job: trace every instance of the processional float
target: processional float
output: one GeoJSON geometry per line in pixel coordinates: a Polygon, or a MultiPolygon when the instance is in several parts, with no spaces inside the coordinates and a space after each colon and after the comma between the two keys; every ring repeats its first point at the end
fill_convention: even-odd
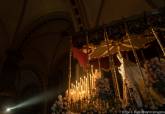
{"type": "MultiPolygon", "coordinates": [[[[146,84],[146,80],[144,74],[138,55],[135,50],[146,48],[150,46],[150,43],[156,41],[160,47],[163,53],[163,57],[165,54],[164,48],[162,42],[161,43],[162,38],[160,39],[158,34],[161,33],[165,33],[159,29],[160,22],[161,24],[161,28],[165,27],[164,16],[162,12],[164,12],[165,11],[161,9],[156,11],[157,13],[146,14],[137,18],[137,19],[130,20],[130,19],[126,20],[126,19],[118,21],[117,24],[114,24],[107,26],[102,27],[99,29],[91,31],[85,31],[85,36],[80,34],[73,36],[72,35],[71,45],[78,48],[78,49],[87,54],[89,61],[92,59],[96,59],[99,65],[99,70],[98,74],[94,74],[93,70],[94,72],[93,66],[89,67],[89,64],[86,72],[86,76],[82,76],[79,81],[80,82],[76,81],[75,84],[71,83],[71,63],[72,49],[70,49],[69,64],[69,76],[68,74],[69,83],[67,92],[68,94],[68,98],[69,104],[79,103],[81,108],[79,109],[82,109],[84,104],[82,103],[84,102],[88,104],[93,103],[92,98],[96,93],[96,89],[97,85],[96,84],[97,78],[102,75],[100,72],[101,72],[100,58],[104,57],[108,57],[108,61],[110,66],[110,70],[112,74],[112,76],[115,98],[115,103],[123,103],[123,99],[121,97],[121,93],[117,76],[117,69],[115,64],[114,57],[117,53],[121,58],[122,56],[122,52],[125,52],[132,51],[135,59],[135,62],[139,71],[139,76],[142,80],[144,85],[144,90],[146,90],[146,96],[148,96],[147,101],[140,89],[141,88],[136,89],[139,94],[140,98],[142,101],[142,105],[149,104],[145,103],[147,102],[151,105],[154,106],[154,100],[153,102],[151,97],[150,99],[150,94],[148,90],[148,85],[146,84]],[[91,36],[94,34],[101,34],[101,37],[95,37],[91,36]],[[117,33],[121,36],[117,39],[113,38],[116,34],[117,33]],[[159,23],[158,25],[154,24],[158,22],[159,23]],[[113,31],[114,27],[116,29],[113,31]],[[96,75],[100,76],[96,77],[96,75]],[[115,30],[117,29],[117,32],[115,30]],[[152,18],[155,17],[154,19],[152,18]],[[143,20],[142,22],[140,21],[143,20]]],[[[106,103],[104,102],[104,106],[106,106],[106,103]]],[[[132,102],[134,102],[134,99],[132,99],[132,102]]],[[[138,85],[134,84],[136,85],[134,86],[140,86],[138,85]]],[[[96,102],[99,104],[99,101],[96,102]]],[[[139,107],[143,107],[141,106],[139,105],[139,107]]],[[[107,108],[111,108],[109,107],[107,106],[107,108]]]]}

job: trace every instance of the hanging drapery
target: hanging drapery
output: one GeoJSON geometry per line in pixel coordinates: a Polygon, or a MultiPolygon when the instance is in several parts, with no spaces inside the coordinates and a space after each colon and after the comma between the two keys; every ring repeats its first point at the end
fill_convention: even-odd
{"type": "MultiPolygon", "coordinates": [[[[122,76],[124,84],[123,82],[123,103],[126,103],[122,105],[125,106],[129,105],[128,104],[128,98],[127,93],[129,93],[131,97],[133,97],[137,105],[137,107],[141,107],[143,106],[142,103],[141,95],[140,94],[144,95],[145,93],[144,87],[143,80],[140,75],[140,73],[138,67],[133,63],[124,59],[121,54],[118,54],[117,56],[120,62],[121,62],[121,66],[119,68],[119,72],[122,76]],[[129,90],[126,89],[128,88],[129,90]]],[[[131,99],[130,97],[129,99],[131,99]]]]}
{"type": "MultiPolygon", "coordinates": [[[[127,83],[126,82],[125,76],[126,76],[125,72],[124,72],[124,67],[123,66],[124,64],[121,64],[121,66],[123,69],[119,68],[119,72],[121,75],[122,76],[122,80],[123,80],[123,87],[122,88],[123,88],[123,97],[122,97],[123,99],[122,99],[122,107],[125,108],[128,104],[130,102],[128,101],[128,90],[127,90],[127,83]],[[122,73],[121,73],[121,70],[122,70],[122,73]],[[124,73],[124,74],[123,74],[124,73]],[[123,75],[122,74],[123,74],[123,75]]],[[[120,46],[118,44],[117,49],[118,49],[118,54],[119,54],[119,57],[122,57],[122,55],[120,51],[120,46]]],[[[120,61],[120,59],[119,60],[120,61]]],[[[122,63],[122,62],[121,62],[122,63]]]]}
{"type": "Polygon", "coordinates": [[[87,69],[88,63],[88,55],[80,50],[80,49],[73,47],[72,46],[73,57],[78,60],[78,62],[82,68],[83,67],[85,69],[87,69]]]}

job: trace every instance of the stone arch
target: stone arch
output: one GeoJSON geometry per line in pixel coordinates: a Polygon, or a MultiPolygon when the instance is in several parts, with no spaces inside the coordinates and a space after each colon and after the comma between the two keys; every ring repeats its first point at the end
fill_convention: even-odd
{"type": "Polygon", "coordinates": [[[73,24],[71,20],[72,20],[68,13],[60,11],[58,12],[53,12],[46,15],[42,16],[31,22],[26,27],[25,26],[23,30],[19,32],[18,39],[16,39],[20,41],[15,41],[13,45],[15,46],[13,47],[22,48],[26,45],[26,43],[27,41],[32,40],[34,39],[30,39],[30,35],[36,32],[38,29],[47,24],[55,21],[62,21],[68,24],[68,27],[64,30],[66,31],[62,31],[60,32],[70,31],[74,30],[69,28],[73,28],[73,24]]]}
{"type": "MultiPolygon", "coordinates": [[[[32,43],[35,40],[40,41],[40,35],[38,38],[32,37],[33,34],[41,28],[55,21],[57,21],[58,23],[59,20],[64,22],[67,23],[67,27],[65,28],[61,31],[57,31],[57,33],[61,35],[63,33],[61,32],[69,31],[71,30],[72,24],[71,18],[64,12],[55,12],[41,17],[37,19],[30,24],[28,25],[21,31],[20,32],[17,38],[18,39],[14,41],[12,47],[18,49],[19,51],[20,49],[22,53],[26,52],[28,50],[29,52],[32,48],[33,50],[33,43],[31,48],[28,47],[31,41],[32,43]]],[[[20,73],[23,70],[28,70],[34,72],[37,76],[38,80],[40,80],[41,87],[42,91],[45,91],[47,87],[48,77],[49,74],[45,74],[47,73],[41,70],[34,62],[34,64],[30,62],[30,64],[29,64],[23,60],[23,61],[19,62],[21,63],[20,73]]],[[[42,47],[37,53],[38,55],[42,55],[42,57],[41,57],[44,61],[45,64],[46,60],[44,56],[44,53],[41,52],[42,47]]],[[[22,80],[21,77],[20,78],[18,75],[17,80],[22,80]]],[[[18,94],[22,94],[22,92],[18,92],[18,94]]],[[[59,41],[60,39],[57,39],[57,43],[59,41]]],[[[27,86],[27,88],[32,88],[29,86],[27,86]]],[[[26,86],[25,89],[22,89],[26,91],[26,86]]],[[[37,50],[39,49],[37,46],[37,50]]],[[[53,47],[56,48],[56,47],[57,46],[53,47]]],[[[46,103],[45,106],[46,108],[46,103]]],[[[46,40],[45,38],[44,40],[46,40]]],[[[34,49],[33,51],[35,51],[34,49]]],[[[34,80],[36,80],[35,78],[34,80]]],[[[25,93],[24,91],[23,93],[25,93]]],[[[29,78],[28,79],[29,81],[29,78]]],[[[18,86],[18,83],[17,84],[18,86]]]]}
{"type": "MultiPolygon", "coordinates": [[[[47,63],[46,59],[42,52],[36,48],[32,47],[29,47],[28,49],[23,52],[23,56],[27,56],[25,55],[33,53],[32,54],[33,56],[32,56],[34,59],[35,61],[37,59],[39,63],[40,61],[40,64],[35,63],[37,62],[33,63],[31,62],[29,63],[34,65],[32,66],[40,65],[38,66],[45,67],[43,66],[47,64],[47,63]],[[34,54],[35,54],[36,55],[34,55],[34,54]]],[[[26,62],[26,57],[25,59],[25,63],[23,62],[20,63],[22,64],[30,64],[26,62]]],[[[28,57],[27,58],[28,60],[28,57]]]]}
{"type": "Polygon", "coordinates": [[[65,53],[63,54],[62,54],[60,58],[56,58],[56,62],[53,61],[53,60],[52,58],[52,63],[54,62],[54,64],[52,64],[51,68],[51,73],[48,79],[49,83],[50,84],[57,83],[58,85],[57,89],[58,88],[60,91],[61,87],[65,87],[63,89],[65,90],[67,86],[68,82],[68,65],[69,57],[69,53],[65,53]],[[57,66],[59,67],[56,67],[57,66]],[[55,68],[57,69],[54,69],[55,68]]]}
{"type": "MultiPolygon", "coordinates": [[[[15,83],[15,85],[17,89],[16,91],[17,95],[17,100],[18,102],[22,102],[22,100],[26,100],[36,96],[37,95],[46,90],[47,82],[45,78],[46,77],[44,72],[43,72],[36,66],[32,64],[24,64],[23,66],[22,64],[19,70],[19,75],[17,75],[15,83]]],[[[25,107],[25,109],[19,111],[18,113],[22,113],[33,112],[39,114],[41,114],[45,112],[46,110],[46,104],[45,100],[43,104],[39,104],[26,107],[28,108],[25,107]],[[39,109],[43,109],[44,110],[39,110],[39,109]],[[37,110],[35,109],[38,108],[37,110]]]]}
{"type": "MultiPolygon", "coordinates": [[[[46,36],[51,34],[52,35],[59,34],[59,38],[65,31],[69,31],[74,30],[69,28],[73,28],[72,22],[70,17],[67,13],[63,12],[52,12],[54,13],[50,13],[44,16],[42,16],[40,17],[24,28],[24,31],[23,29],[20,35],[19,34],[20,38],[18,39],[24,39],[18,42],[19,43],[17,47],[18,48],[22,50],[23,53],[27,47],[28,47],[30,43],[36,40],[38,41],[43,40],[48,40],[44,38],[48,38],[46,36]],[[31,36],[39,29],[43,27],[49,23],[55,22],[56,21],[61,21],[65,22],[66,25],[67,23],[66,29],[65,27],[63,31],[60,31],[50,32],[50,34],[46,33],[38,34],[34,36],[31,36]]],[[[55,41],[58,43],[54,44],[57,46],[53,47],[56,49],[59,45],[59,42],[64,38],[60,38],[55,41]]],[[[54,57],[50,58],[50,59],[54,59],[52,58],[54,57]]],[[[42,54],[43,56],[45,55],[43,54],[42,54]]],[[[46,58],[45,56],[44,58],[46,58]]]]}
{"type": "Polygon", "coordinates": [[[10,43],[9,35],[8,34],[5,23],[0,19],[0,68],[1,68],[5,58],[5,52],[8,47],[9,47],[10,43]]]}
{"type": "Polygon", "coordinates": [[[1,20],[1,17],[0,20],[0,33],[3,33],[3,36],[7,39],[8,43],[10,39],[9,40],[9,35],[7,31],[5,23],[1,20]]]}
{"type": "Polygon", "coordinates": [[[41,91],[44,87],[44,80],[42,76],[44,73],[38,69],[38,68],[33,65],[27,64],[26,64],[22,66],[21,67],[19,71],[19,74],[16,78],[17,81],[22,81],[21,84],[22,85],[18,85],[20,84],[20,82],[16,82],[16,88],[19,88],[19,86],[23,86],[21,87],[23,90],[23,87],[29,84],[29,85],[33,84],[37,84],[38,88],[39,86],[41,91]]]}

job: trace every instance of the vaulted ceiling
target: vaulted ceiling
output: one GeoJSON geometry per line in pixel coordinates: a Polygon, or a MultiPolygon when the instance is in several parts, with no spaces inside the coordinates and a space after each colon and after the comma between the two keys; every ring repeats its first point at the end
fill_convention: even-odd
{"type": "Polygon", "coordinates": [[[118,20],[122,18],[131,16],[137,14],[143,13],[145,11],[151,10],[151,8],[147,3],[146,1],[142,0],[109,0],[99,0],[100,2],[100,3],[95,1],[91,2],[93,1],[86,0],[85,7],[86,5],[86,10],[88,14],[87,15],[89,18],[90,26],[93,27],[98,26],[96,25],[101,25],[109,23],[112,21],[118,20]],[[96,9],[98,13],[95,12],[96,9]]]}
{"type": "Polygon", "coordinates": [[[78,0],[79,6],[81,6],[80,9],[83,16],[84,21],[88,21],[86,22],[85,23],[88,29],[89,28],[93,28],[101,25],[110,23],[110,22],[131,16],[143,13],[149,11],[150,11],[157,8],[164,7],[165,5],[165,1],[163,0],[96,0],[78,0]]]}

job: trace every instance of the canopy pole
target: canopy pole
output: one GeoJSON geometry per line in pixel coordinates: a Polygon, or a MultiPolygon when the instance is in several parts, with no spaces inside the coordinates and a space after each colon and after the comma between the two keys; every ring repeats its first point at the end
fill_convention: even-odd
{"type": "Polygon", "coordinates": [[[110,53],[110,52],[109,48],[110,50],[109,44],[108,35],[106,31],[104,33],[104,39],[107,45],[107,49],[109,57],[109,64],[113,65],[112,66],[112,78],[114,86],[116,96],[120,99],[118,100],[121,100],[120,95],[119,87],[118,84],[116,72],[113,58],[110,53]]]}
{"type": "Polygon", "coordinates": [[[117,77],[117,74],[114,62],[114,58],[112,56],[112,65],[115,79],[115,81],[117,88],[117,92],[119,100],[121,101],[121,95],[120,97],[121,93],[120,95],[119,85],[117,77]]]}
{"type": "MultiPolygon", "coordinates": [[[[89,81],[88,80],[89,90],[89,99],[91,95],[91,87],[90,82],[91,82],[89,73],[89,69],[87,68],[89,68],[89,64],[87,64],[87,67],[86,72],[87,78],[89,81]]],[[[85,33],[86,37],[86,43],[87,45],[86,44],[87,55],[88,61],[89,59],[89,42],[88,33],[87,32],[85,33]]]]}
{"type": "Polygon", "coordinates": [[[124,24],[126,32],[126,37],[128,40],[131,46],[133,53],[133,54],[135,58],[135,60],[139,70],[140,70],[140,73],[143,80],[144,82],[144,76],[142,70],[140,66],[140,62],[136,52],[135,49],[134,45],[133,45],[132,41],[128,32],[127,24],[125,22],[124,24]]]}
{"type": "Polygon", "coordinates": [[[86,41],[87,47],[86,45],[88,59],[89,59],[89,40],[87,32],[86,34],[86,41]]]}
{"type": "MultiPolygon", "coordinates": [[[[126,35],[131,46],[133,52],[133,56],[134,55],[137,66],[140,72],[140,74],[142,78],[142,79],[144,82],[145,83],[144,76],[141,68],[139,59],[135,50],[134,46],[128,33],[127,31],[126,34],[126,35]]],[[[141,93],[138,87],[136,87],[138,91],[142,101],[144,104],[144,101],[141,93]]],[[[146,85],[147,84],[145,84],[145,85],[146,85]]],[[[137,86],[137,85],[136,84],[136,86],[137,86]]]]}
{"type": "Polygon", "coordinates": [[[142,49],[140,50],[143,61],[144,63],[146,60],[146,58],[142,49]]]}
{"type": "Polygon", "coordinates": [[[72,54],[72,37],[70,37],[70,43],[69,56],[69,60],[68,73],[69,71],[68,76],[68,98],[69,104],[71,99],[70,98],[70,94],[71,80],[71,68],[72,54]]]}
{"type": "Polygon", "coordinates": [[[133,53],[133,54],[135,58],[136,63],[140,71],[141,76],[144,81],[144,76],[142,70],[140,66],[140,62],[136,52],[134,46],[132,42],[129,34],[127,32],[126,35],[131,46],[133,53]]]}
{"type": "Polygon", "coordinates": [[[100,58],[98,58],[98,62],[99,68],[99,72],[101,72],[101,69],[100,58]]]}
{"type": "Polygon", "coordinates": [[[123,57],[122,56],[122,55],[120,51],[120,47],[118,43],[117,47],[119,56],[123,57]]]}
{"type": "Polygon", "coordinates": [[[159,38],[154,29],[155,28],[151,28],[152,32],[154,36],[157,41],[157,42],[159,45],[162,51],[164,56],[165,56],[165,52],[162,44],[159,38]]]}

